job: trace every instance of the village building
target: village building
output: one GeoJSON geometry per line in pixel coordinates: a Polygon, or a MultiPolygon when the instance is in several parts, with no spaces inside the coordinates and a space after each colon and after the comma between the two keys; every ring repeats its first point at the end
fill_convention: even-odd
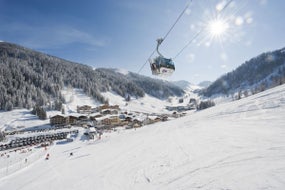
{"type": "Polygon", "coordinates": [[[68,118],[68,124],[72,124],[70,125],[75,124],[76,124],[78,120],[79,119],[75,116],[67,116],[68,118]]]}
{"type": "Polygon", "coordinates": [[[166,109],[169,111],[174,111],[181,112],[185,111],[192,110],[196,109],[194,105],[188,105],[184,106],[166,106],[166,109]]]}
{"type": "Polygon", "coordinates": [[[88,116],[82,115],[78,117],[78,121],[77,124],[81,126],[87,128],[85,127],[89,127],[88,126],[93,124],[90,120],[88,116]]]}
{"type": "Polygon", "coordinates": [[[118,109],[119,110],[116,106],[115,106],[110,106],[109,108],[105,109],[101,109],[100,113],[104,115],[111,115],[109,114],[114,115],[120,114],[119,113],[118,109]]]}
{"type": "Polygon", "coordinates": [[[109,109],[118,110],[120,110],[119,105],[113,105],[109,106],[109,109]]]}
{"type": "Polygon", "coordinates": [[[119,110],[113,109],[111,111],[112,116],[113,115],[118,115],[119,112],[117,111],[119,110]]]}
{"type": "Polygon", "coordinates": [[[111,114],[111,110],[109,109],[104,109],[106,110],[102,110],[100,113],[103,115],[110,115],[111,114]]]}
{"type": "Polygon", "coordinates": [[[95,120],[99,118],[103,117],[103,115],[98,113],[99,114],[93,115],[94,114],[90,115],[90,120],[94,121],[95,120]]]}
{"type": "Polygon", "coordinates": [[[197,105],[197,100],[193,98],[191,98],[189,102],[189,105],[193,105],[195,108],[197,105]]]}
{"type": "Polygon", "coordinates": [[[175,118],[178,118],[179,116],[179,114],[175,111],[174,111],[171,116],[175,118]]]}
{"type": "Polygon", "coordinates": [[[125,120],[126,117],[125,114],[120,114],[119,117],[121,120],[125,120]]]}
{"type": "Polygon", "coordinates": [[[125,121],[130,122],[132,122],[133,118],[128,116],[126,118],[125,116],[125,121]]]}
{"type": "Polygon", "coordinates": [[[161,117],[161,121],[167,121],[168,120],[168,116],[166,115],[162,115],[161,117]]]}
{"type": "Polygon", "coordinates": [[[109,107],[109,105],[107,104],[103,104],[105,105],[102,105],[98,107],[97,108],[98,111],[100,112],[105,109],[108,109],[109,107]]]}
{"type": "Polygon", "coordinates": [[[124,120],[121,120],[120,122],[120,126],[124,126],[129,124],[129,122],[124,120]]]}
{"type": "Polygon", "coordinates": [[[4,140],[5,139],[5,135],[3,131],[2,133],[0,130],[0,142],[4,140]]]}
{"type": "Polygon", "coordinates": [[[116,126],[120,125],[121,120],[120,120],[118,116],[111,116],[111,117],[103,119],[102,121],[101,119],[101,125],[116,126]]]}
{"type": "Polygon", "coordinates": [[[100,106],[99,106],[96,108],[97,112],[102,112],[100,111],[108,109],[113,110],[120,110],[119,105],[111,105],[105,104],[100,106]]]}
{"type": "Polygon", "coordinates": [[[152,117],[148,116],[150,117],[147,117],[147,118],[143,120],[143,125],[147,125],[152,124],[156,121],[153,120],[156,118],[152,117]]]}
{"type": "Polygon", "coordinates": [[[53,125],[64,125],[69,123],[69,119],[67,116],[67,118],[61,115],[56,115],[50,118],[50,124],[53,125]]]}
{"type": "Polygon", "coordinates": [[[92,110],[92,107],[88,105],[83,105],[85,106],[77,106],[77,112],[83,114],[90,114],[92,110]]]}
{"type": "Polygon", "coordinates": [[[143,120],[135,119],[134,119],[131,124],[133,127],[141,127],[143,124],[143,120]]]}
{"type": "Polygon", "coordinates": [[[95,116],[91,116],[88,118],[92,121],[96,121],[96,117],[95,116]]]}
{"type": "Polygon", "coordinates": [[[161,120],[161,118],[157,116],[154,120],[154,122],[160,122],[161,120]]]}
{"type": "Polygon", "coordinates": [[[89,120],[88,116],[82,115],[78,117],[78,120],[81,121],[88,121],[89,120]]]}
{"type": "Polygon", "coordinates": [[[95,108],[91,108],[91,113],[94,113],[99,112],[98,108],[97,107],[95,108]]]}

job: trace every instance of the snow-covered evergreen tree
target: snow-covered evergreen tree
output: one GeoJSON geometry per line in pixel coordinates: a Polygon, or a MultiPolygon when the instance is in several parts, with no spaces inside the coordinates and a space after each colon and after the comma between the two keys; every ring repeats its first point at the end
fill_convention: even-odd
{"type": "Polygon", "coordinates": [[[147,93],[155,97],[164,98],[175,95],[180,96],[183,94],[183,90],[178,87],[166,82],[145,77],[132,73],[125,75],[118,72],[114,69],[94,69],[88,66],[71,62],[65,60],[41,53],[13,44],[2,42],[0,46],[0,110],[10,110],[15,107],[30,108],[36,105],[50,105],[50,101],[56,101],[54,109],[61,111],[61,104],[65,102],[61,94],[61,90],[65,87],[70,87],[83,89],[86,94],[94,98],[102,103],[106,103],[109,101],[103,97],[101,92],[112,91],[123,97],[127,95],[138,97],[142,97],[147,93]]]}

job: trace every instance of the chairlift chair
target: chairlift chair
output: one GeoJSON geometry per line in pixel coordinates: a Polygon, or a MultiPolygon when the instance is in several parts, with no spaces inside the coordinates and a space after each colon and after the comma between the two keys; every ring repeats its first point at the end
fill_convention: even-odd
{"type": "Polygon", "coordinates": [[[174,61],[173,63],[172,59],[165,58],[159,51],[158,49],[160,45],[163,41],[163,40],[164,39],[160,38],[158,39],[157,40],[157,45],[156,50],[159,55],[153,59],[151,59],[149,60],[151,69],[153,75],[164,76],[170,76],[175,70],[174,61]]]}

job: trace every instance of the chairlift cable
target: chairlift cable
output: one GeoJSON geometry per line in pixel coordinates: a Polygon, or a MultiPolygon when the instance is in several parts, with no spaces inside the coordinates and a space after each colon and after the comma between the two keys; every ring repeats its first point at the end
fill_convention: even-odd
{"type": "MultiPolygon", "coordinates": [[[[198,31],[188,43],[175,55],[173,59],[176,59],[189,45],[203,32],[206,28],[207,27],[203,27],[200,31],[198,31]]],[[[233,0],[229,0],[223,8],[218,12],[219,14],[223,12],[229,5],[233,0]]]]}
{"type": "Polygon", "coordinates": [[[140,72],[148,62],[150,60],[148,59],[152,59],[151,58],[154,54],[156,51],[156,49],[153,50],[153,51],[145,62],[141,67],[138,72],[139,75],[140,72]]]}
{"type": "Polygon", "coordinates": [[[201,34],[204,30],[205,29],[201,29],[201,30],[197,32],[194,36],[181,50],[175,55],[173,59],[176,59],[189,45],[201,34]]]}
{"type": "MultiPolygon", "coordinates": [[[[204,27],[199,31],[198,31],[188,43],[175,55],[173,59],[175,59],[191,44],[194,40],[200,36],[203,31],[207,28],[205,27],[204,27]]],[[[189,7],[190,3],[188,3],[178,17],[174,23],[162,39],[161,43],[159,45],[166,39],[177,23],[183,15],[187,9],[189,7]]],[[[153,51],[150,55],[146,61],[141,67],[138,72],[138,75],[144,67],[148,62],[154,54],[155,53],[157,48],[153,50],[153,51]]],[[[221,10],[218,11],[218,14],[221,14],[229,5],[233,0],[229,0],[224,6],[221,10]]],[[[192,3],[192,0],[191,1],[192,3]]]]}
{"type": "Polygon", "coordinates": [[[226,9],[233,0],[229,0],[227,3],[219,12],[220,13],[226,9]]]}
{"type": "MultiPolygon", "coordinates": [[[[188,3],[181,13],[180,14],[172,26],[166,34],[162,39],[165,40],[169,34],[172,30],[183,15],[188,8],[190,4],[188,3]]],[[[161,44],[163,42],[162,40],[161,44]]],[[[192,0],[191,1],[192,3],[192,0]]]]}
{"type": "MultiPolygon", "coordinates": [[[[174,23],[162,39],[162,42],[161,43],[164,41],[173,29],[177,23],[183,15],[188,8],[190,4],[191,3],[187,3],[187,4],[176,20],[174,23]]],[[[156,49],[153,50],[153,51],[145,62],[139,70],[138,73],[139,74],[144,67],[148,62],[151,57],[153,56],[156,51],[156,49]]],[[[192,0],[191,1],[192,3],[192,0]]]]}

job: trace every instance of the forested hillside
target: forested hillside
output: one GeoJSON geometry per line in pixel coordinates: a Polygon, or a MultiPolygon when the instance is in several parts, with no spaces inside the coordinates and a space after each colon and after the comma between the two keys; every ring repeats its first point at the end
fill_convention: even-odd
{"type": "Polygon", "coordinates": [[[221,94],[228,95],[236,93],[243,93],[246,95],[250,93],[253,94],[267,89],[285,83],[285,48],[271,52],[264,53],[246,62],[237,68],[233,71],[228,73],[221,77],[211,84],[208,88],[204,89],[201,93],[205,96],[209,97],[216,94],[221,94]]]}
{"type": "Polygon", "coordinates": [[[82,88],[86,94],[93,97],[100,102],[105,103],[108,101],[101,95],[101,92],[112,91],[124,97],[129,95],[135,97],[143,97],[146,93],[159,98],[166,98],[169,96],[180,96],[184,93],[182,89],[169,83],[147,77],[143,77],[133,73],[126,75],[121,74],[113,69],[94,69],[88,66],[72,62],[38,52],[13,44],[1,42],[0,47],[0,110],[10,110],[16,107],[25,108],[30,108],[35,105],[56,105],[55,102],[65,102],[60,92],[64,87],[82,88]]]}

